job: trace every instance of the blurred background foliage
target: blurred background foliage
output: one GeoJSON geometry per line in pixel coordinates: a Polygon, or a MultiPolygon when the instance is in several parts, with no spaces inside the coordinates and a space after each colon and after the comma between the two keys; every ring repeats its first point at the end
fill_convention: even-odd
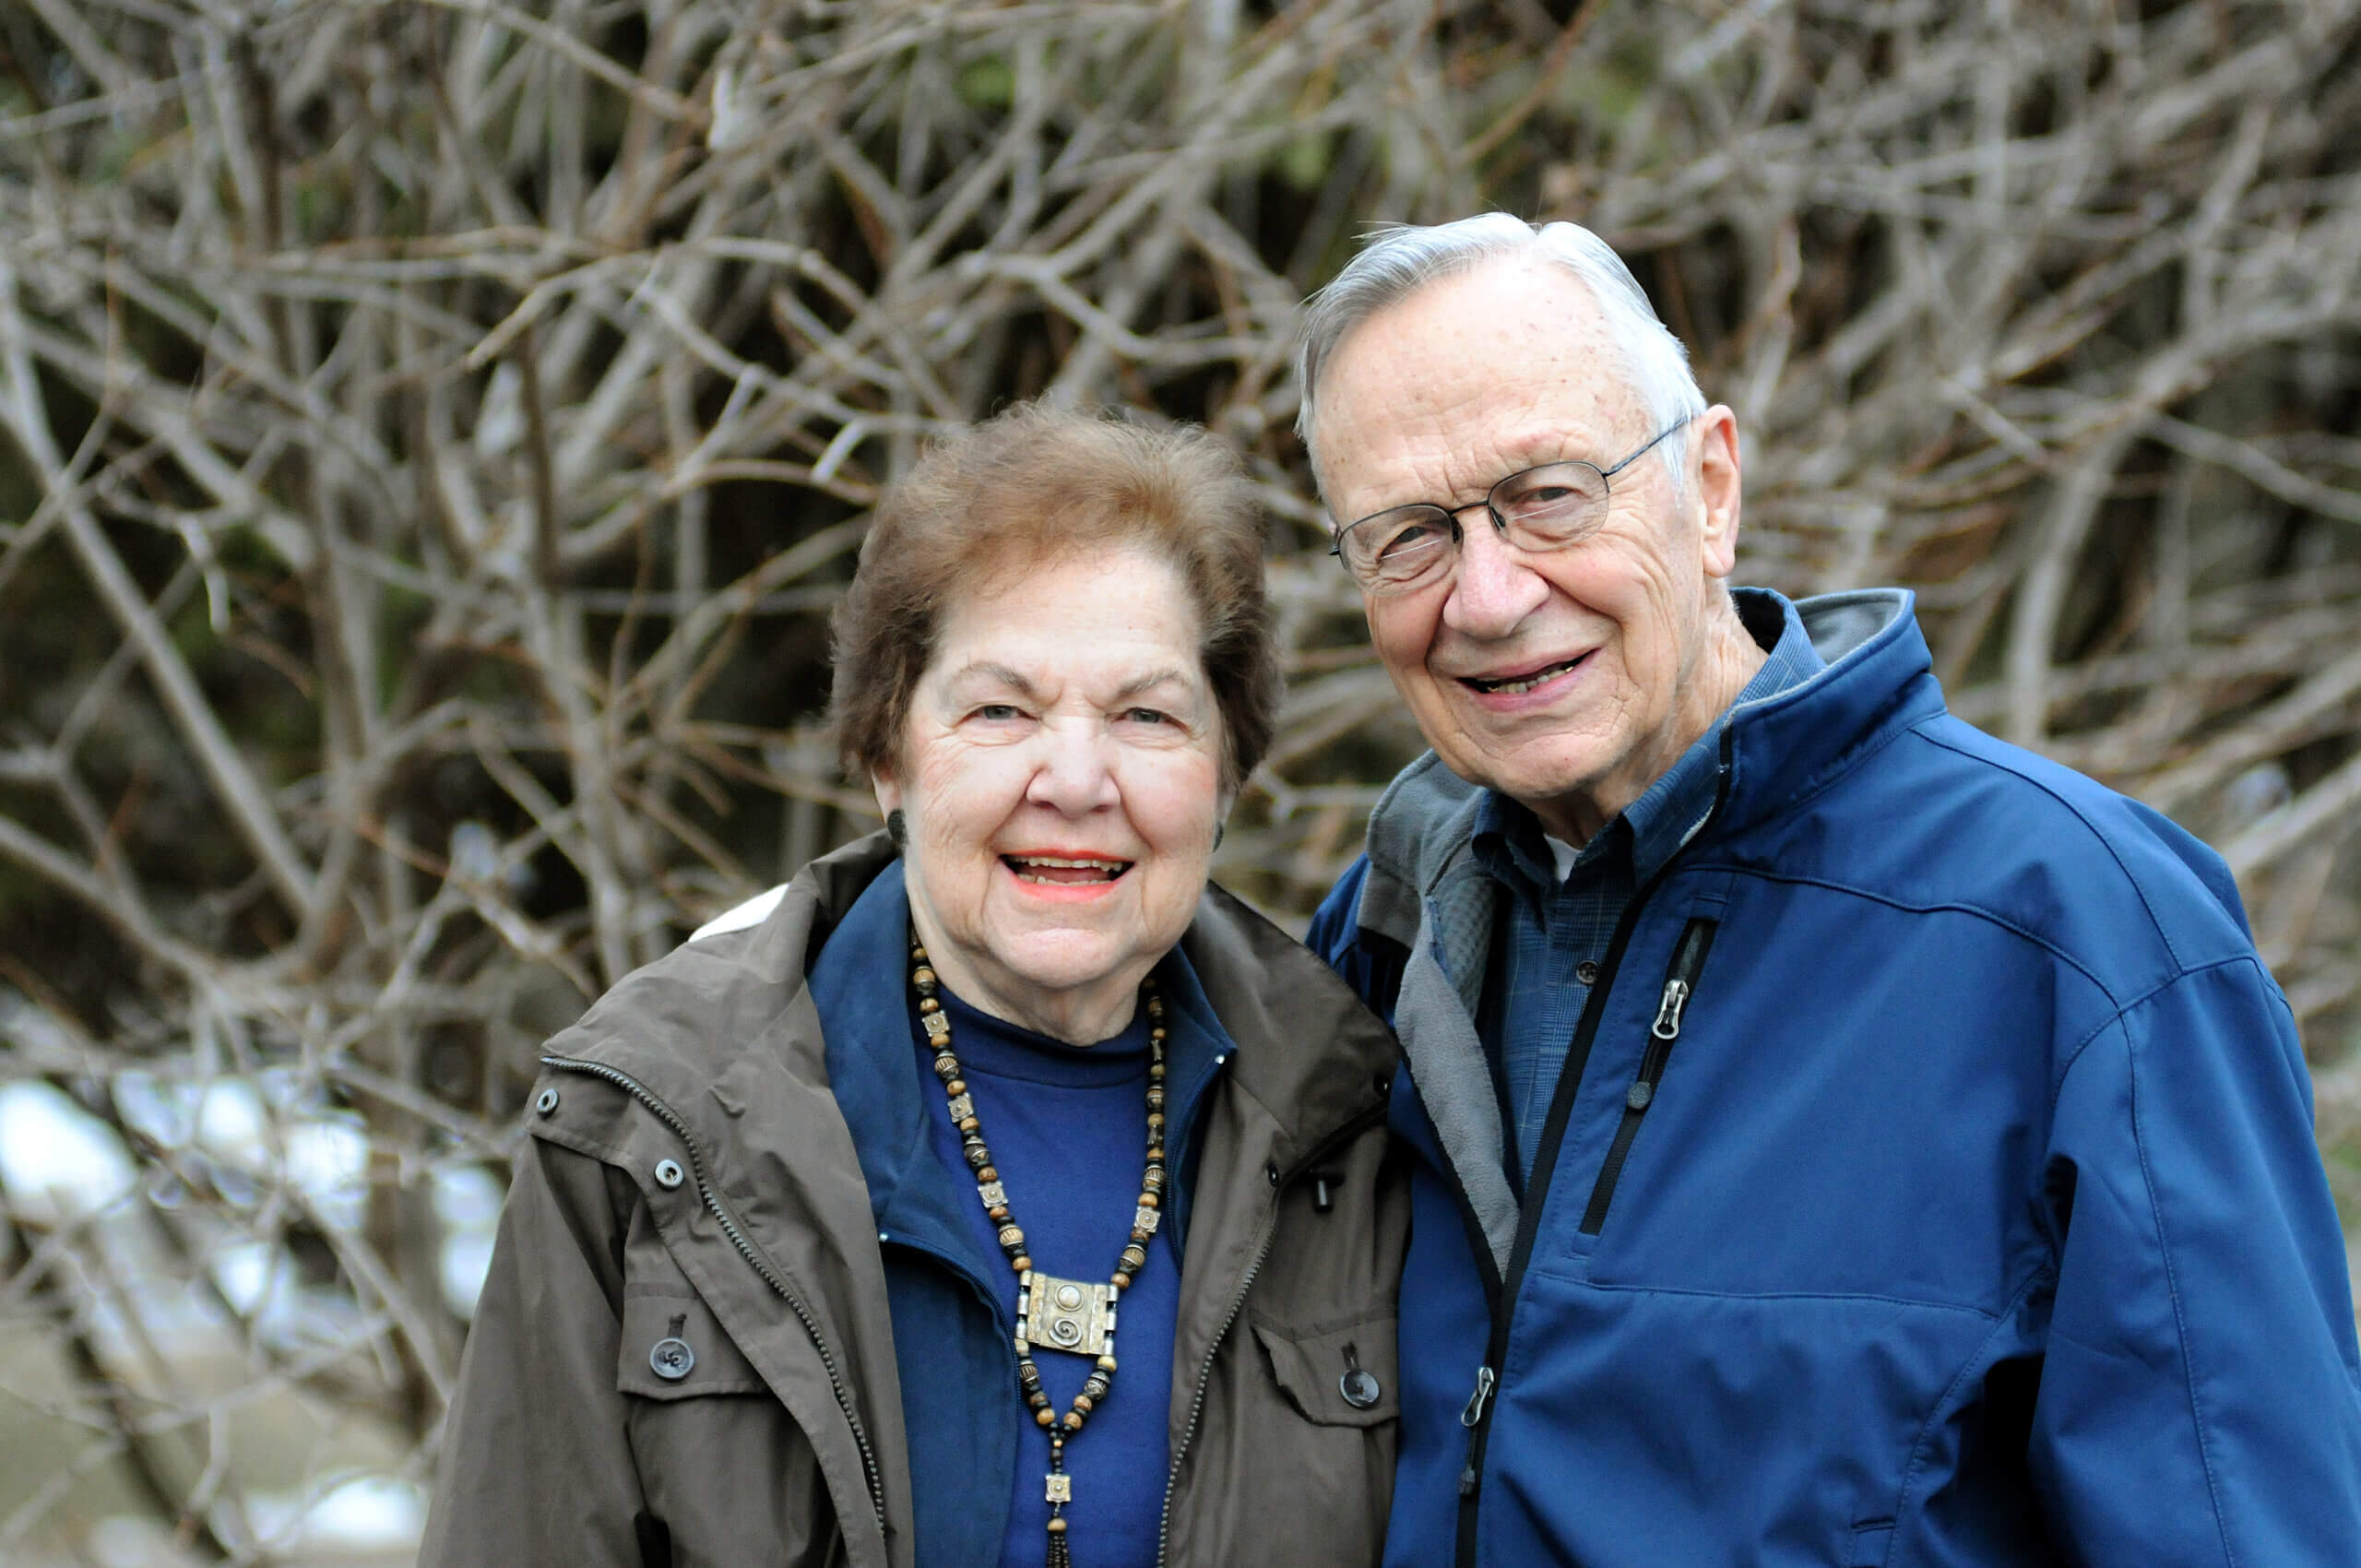
{"type": "Polygon", "coordinates": [[[935,431],[1034,395],[1210,425],[1244,453],[1266,497],[1292,688],[1280,741],[1232,823],[1217,873],[1295,922],[1352,854],[1375,790],[1417,748],[1323,542],[1287,366],[1297,307],[1378,220],[1438,220],[1492,207],[1587,222],[1619,246],[1748,434],[1741,578],[1795,592],[1908,583],[1956,708],[2168,811],[2224,850],[2306,1032],[2339,1201],[2361,1215],[2355,814],[2361,786],[2361,25],[2354,0],[0,0],[0,1560],[118,1562],[405,1559],[537,1041],[707,916],[875,823],[823,734],[826,625],[873,501],[935,431]]]}

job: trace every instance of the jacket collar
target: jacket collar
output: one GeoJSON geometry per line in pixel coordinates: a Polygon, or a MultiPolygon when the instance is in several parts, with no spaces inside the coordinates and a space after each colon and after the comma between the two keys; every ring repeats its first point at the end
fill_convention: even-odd
{"type": "Polygon", "coordinates": [[[1821,596],[1797,602],[1797,609],[1827,668],[1812,679],[1734,714],[1725,751],[1723,801],[1715,832],[1735,833],[1776,814],[1818,790],[1899,732],[1943,711],[1941,688],[1932,674],[1930,652],[1912,613],[1916,598],[1906,589],[1884,588],[1821,596]]]}

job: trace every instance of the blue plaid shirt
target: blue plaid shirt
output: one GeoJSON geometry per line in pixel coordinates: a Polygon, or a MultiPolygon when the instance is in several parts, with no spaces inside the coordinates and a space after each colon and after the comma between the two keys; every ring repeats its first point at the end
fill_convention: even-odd
{"type": "MultiPolygon", "coordinates": [[[[1573,1033],[1621,916],[1633,896],[1686,842],[1715,803],[1719,783],[1721,734],[1728,711],[1647,790],[1579,849],[1562,880],[1542,827],[1528,810],[1496,791],[1486,792],[1472,844],[1477,860],[1503,888],[1477,1023],[1500,1093],[1512,1182],[1522,1191],[1573,1033]]],[[[1797,685],[1824,668],[1791,602],[1767,590],[1739,589],[1736,598],[1749,631],[1769,650],[1765,664],[1736,698],[1731,710],[1797,685]]]]}

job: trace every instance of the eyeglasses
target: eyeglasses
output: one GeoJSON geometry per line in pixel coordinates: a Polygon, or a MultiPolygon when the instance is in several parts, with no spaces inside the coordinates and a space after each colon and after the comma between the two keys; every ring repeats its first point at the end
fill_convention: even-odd
{"type": "MultiPolygon", "coordinates": [[[[1694,414],[1677,421],[1607,469],[1584,460],[1559,461],[1522,470],[1495,482],[1482,502],[1502,540],[1525,552],[1538,553],[1567,549],[1595,533],[1607,517],[1610,479],[1692,421],[1694,414]]],[[[1367,593],[1376,596],[1396,595],[1421,588],[1445,576],[1458,558],[1464,533],[1455,512],[1438,504],[1416,502],[1366,516],[1340,529],[1331,549],[1367,593]]]]}

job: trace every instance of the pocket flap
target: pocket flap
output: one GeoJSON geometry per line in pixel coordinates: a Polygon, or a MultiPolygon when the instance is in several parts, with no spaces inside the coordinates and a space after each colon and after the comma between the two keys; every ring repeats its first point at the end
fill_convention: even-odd
{"type": "Polygon", "coordinates": [[[1269,1360],[1275,1378],[1293,1406],[1307,1419],[1318,1424],[1370,1427],[1395,1419],[1399,1414],[1395,1316],[1387,1313],[1339,1323],[1298,1326],[1254,1321],[1252,1331],[1269,1360]]]}
{"type": "Polygon", "coordinates": [[[692,1294],[635,1294],[626,1287],[617,1371],[617,1388],[623,1393],[665,1400],[712,1395],[765,1392],[765,1384],[701,1299],[692,1294]]]}

